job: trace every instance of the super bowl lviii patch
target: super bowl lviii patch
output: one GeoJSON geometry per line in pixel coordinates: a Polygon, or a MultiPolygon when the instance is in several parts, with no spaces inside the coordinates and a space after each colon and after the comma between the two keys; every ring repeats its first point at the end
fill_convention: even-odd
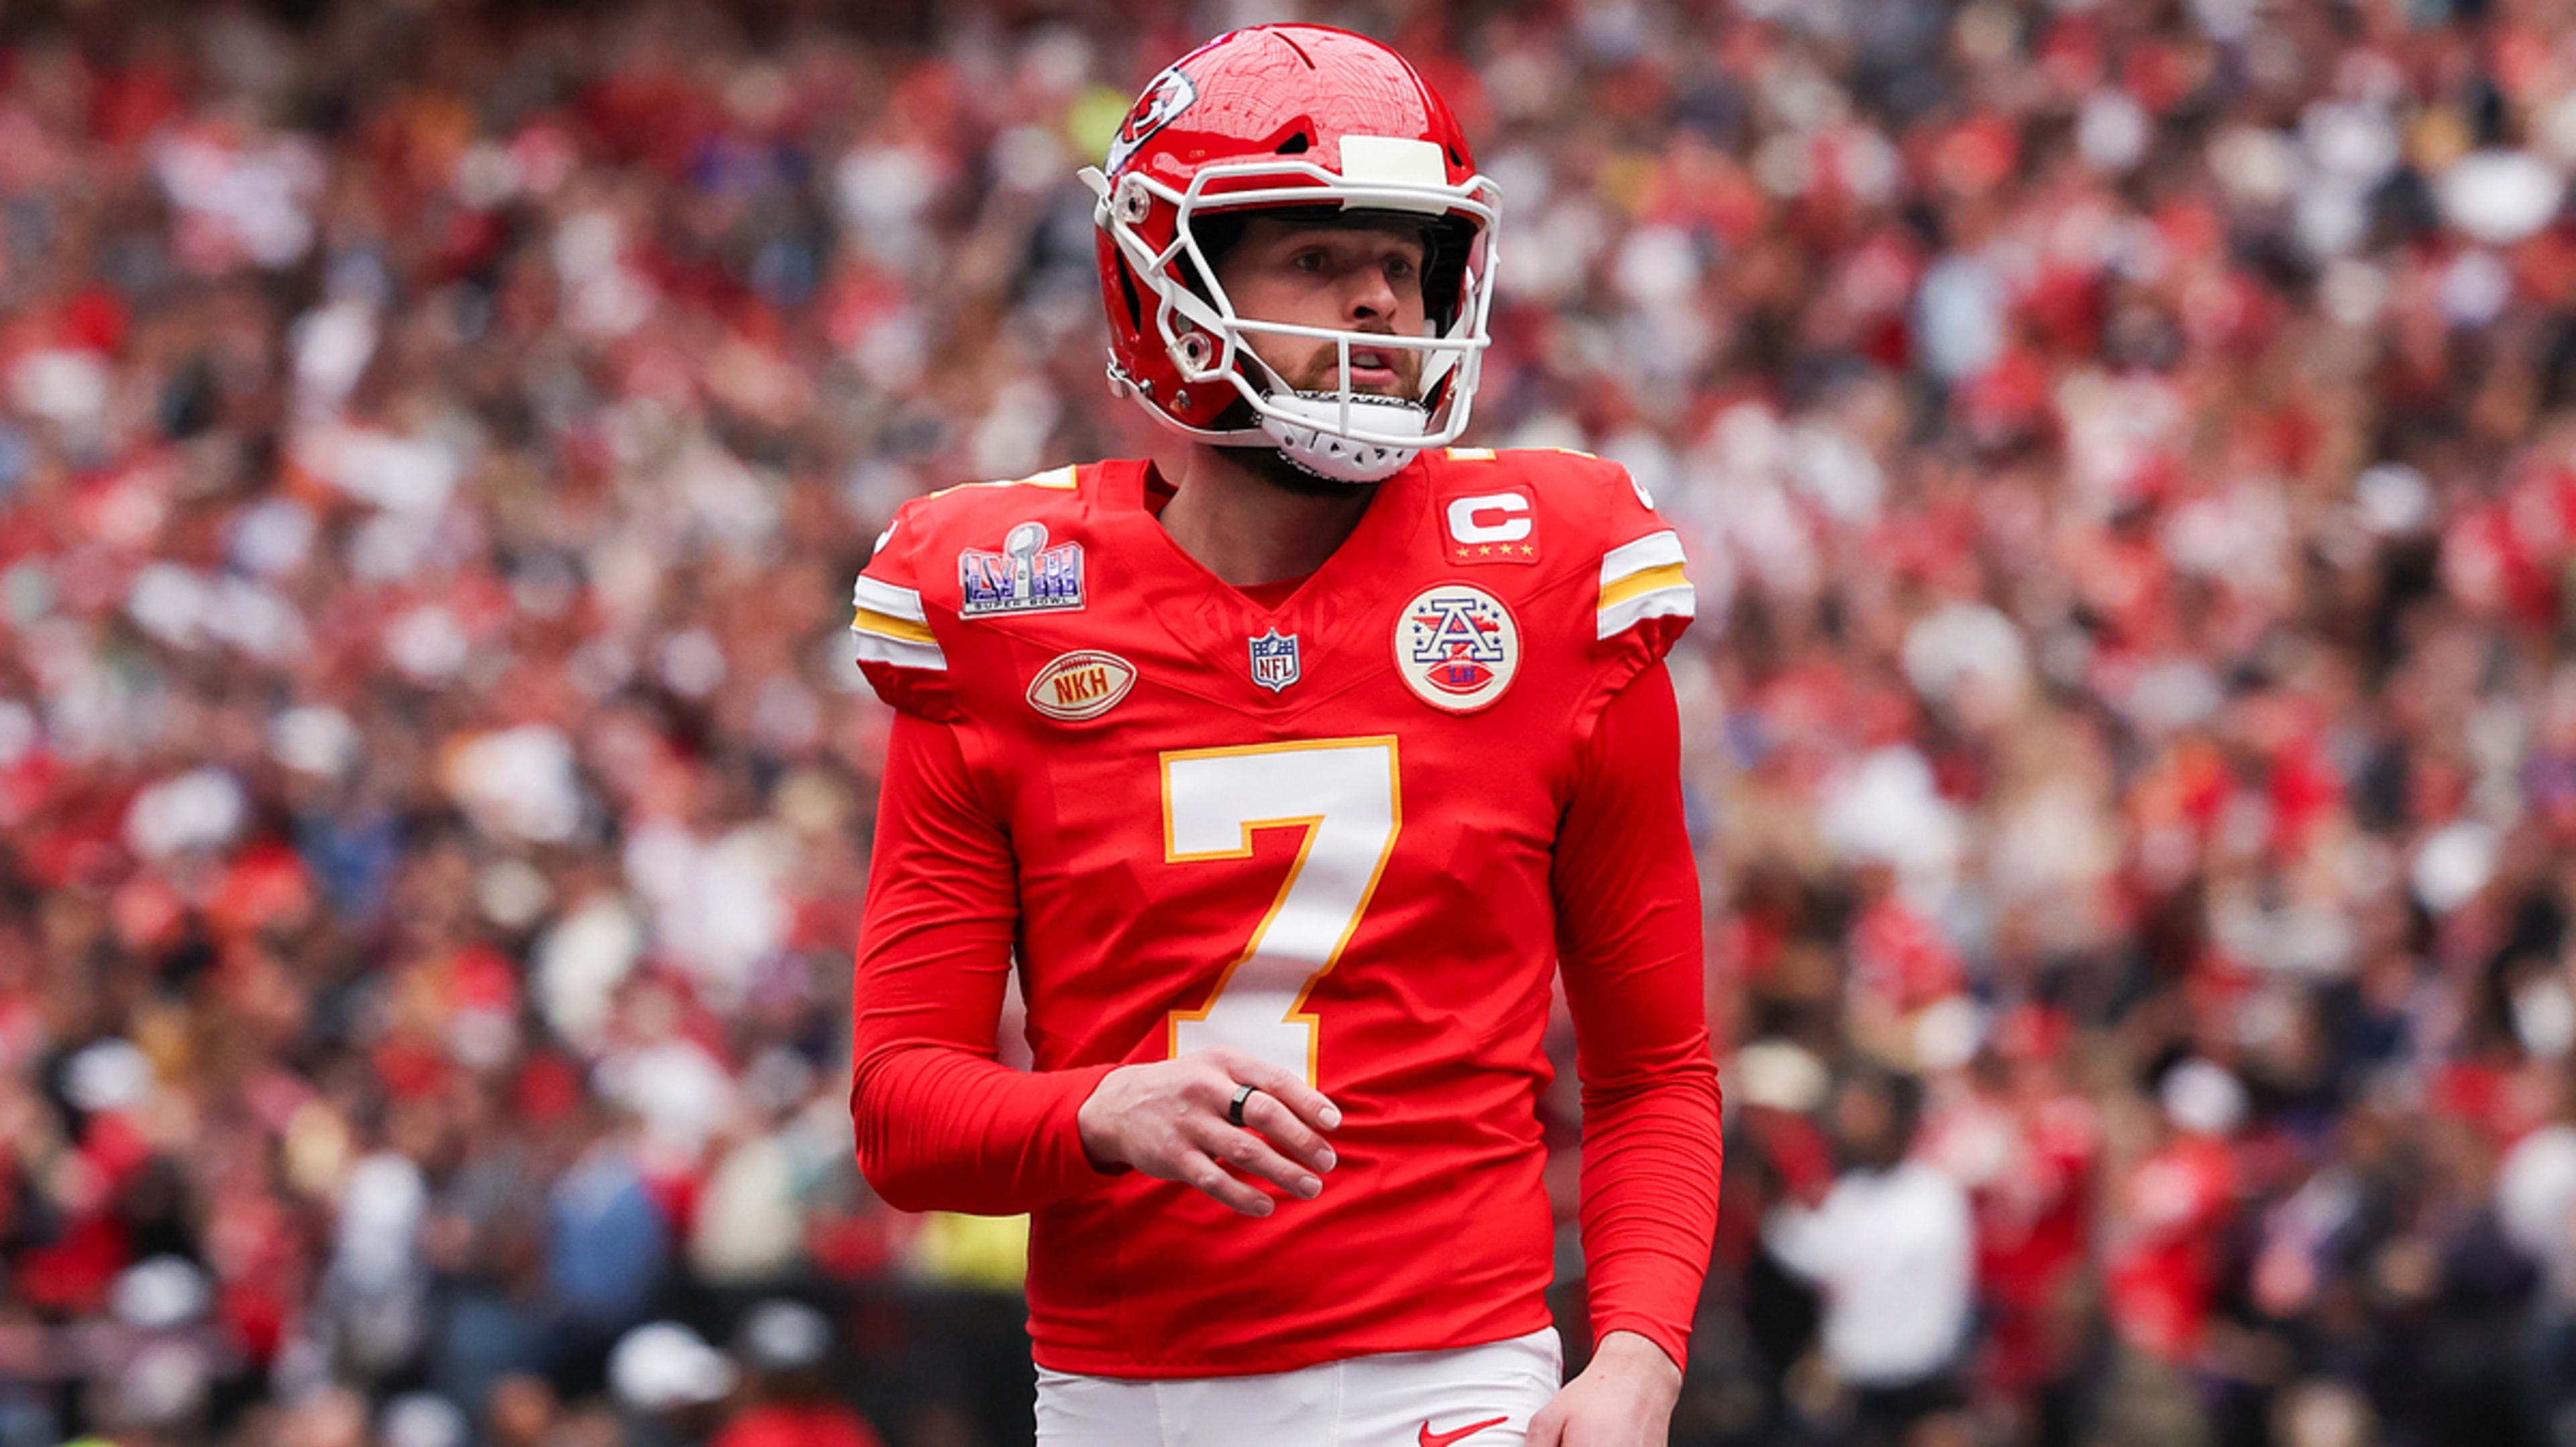
{"type": "Polygon", "coordinates": [[[1048,547],[1048,529],[1040,522],[1028,521],[1011,528],[1000,552],[965,549],[958,556],[961,618],[1013,613],[1080,609],[1085,606],[1083,549],[1076,541],[1048,547]]]}
{"type": "Polygon", "coordinates": [[[1506,690],[1516,672],[1522,651],[1515,620],[1501,601],[1483,589],[1451,582],[1423,590],[1402,610],[1393,632],[1396,672],[1419,699],[1445,711],[1468,714],[1490,705],[1506,690]]]}

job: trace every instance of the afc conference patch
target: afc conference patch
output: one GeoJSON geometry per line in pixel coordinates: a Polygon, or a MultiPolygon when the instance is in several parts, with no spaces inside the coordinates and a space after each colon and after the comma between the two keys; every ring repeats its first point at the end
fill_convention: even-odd
{"type": "Polygon", "coordinates": [[[999,553],[966,548],[958,555],[961,618],[1023,612],[1078,610],[1085,606],[1083,547],[1075,541],[1048,547],[1048,529],[1040,522],[1028,521],[1011,528],[999,553]]]}
{"type": "Polygon", "coordinates": [[[1393,636],[1397,673],[1416,696],[1430,705],[1454,713],[1472,713],[1493,703],[1508,687],[1518,668],[1521,652],[1516,622],[1500,600],[1478,587],[1453,583],[1434,586],[1418,594],[1400,613],[1393,636]]]}
{"type": "Polygon", "coordinates": [[[1250,676],[1254,682],[1276,694],[1300,678],[1298,634],[1280,635],[1274,625],[1263,637],[1249,639],[1250,676]]]}

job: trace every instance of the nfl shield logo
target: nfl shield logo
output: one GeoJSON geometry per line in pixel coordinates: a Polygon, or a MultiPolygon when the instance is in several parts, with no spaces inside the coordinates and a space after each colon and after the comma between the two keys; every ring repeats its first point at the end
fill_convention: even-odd
{"type": "Polygon", "coordinates": [[[1274,625],[1263,637],[1249,639],[1251,677],[1255,683],[1277,693],[1298,679],[1300,672],[1297,634],[1280,635],[1274,625]]]}

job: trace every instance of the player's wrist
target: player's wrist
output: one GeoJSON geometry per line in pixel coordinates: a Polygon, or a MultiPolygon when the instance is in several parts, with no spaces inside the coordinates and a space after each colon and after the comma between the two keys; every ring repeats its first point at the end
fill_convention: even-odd
{"type": "Polygon", "coordinates": [[[1667,1405],[1677,1399],[1682,1380],[1682,1370],[1675,1358],[1653,1339],[1635,1330],[1617,1329],[1603,1334],[1596,1345],[1590,1369],[1633,1382],[1639,1389],[1658,1394],[1667,1405]]]}
{"type": "Polygon", "coordinates": [[[1112,1070],[1103,1074],[1077,1109],[1075,1122],[1078,1142],[1088,1164],[1100,1174],[1120,1174],[1132,1168],[1124,1157],[1113,1128],[1117,1112],[1115,1104],[1104,1099],[1119,1070],[1112,1070]]]}

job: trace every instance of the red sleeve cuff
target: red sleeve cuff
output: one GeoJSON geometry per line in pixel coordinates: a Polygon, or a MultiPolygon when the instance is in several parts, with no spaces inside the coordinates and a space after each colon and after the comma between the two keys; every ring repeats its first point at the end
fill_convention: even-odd
{"type": "Polygon", "coordinates": [[[986,1215],[1017,1215],[1089,1189],[1112,1177],[1093,1163],[1081,1145],[1077,1112],[1113,1064],[1029,1074],[959,1051],[932,1047],[890,1052],[862,1065],[854,1082],[853,1101],[860,1166],[872,1186],[887,1203],[908,1211],[944,1210],[986,1215]]]}
{"type": "Polygon", "coordinates": [[[1613,1332],[1627,1331],[1645,1338],[1662,1350],[1678,1369],[1687,1369],[1688,1327],[1677,1328],[1629,1313],[1613,1313],[1597,1319],[1594,1324],[1594,1340],[1596,1344],[1613,1332]]]}

